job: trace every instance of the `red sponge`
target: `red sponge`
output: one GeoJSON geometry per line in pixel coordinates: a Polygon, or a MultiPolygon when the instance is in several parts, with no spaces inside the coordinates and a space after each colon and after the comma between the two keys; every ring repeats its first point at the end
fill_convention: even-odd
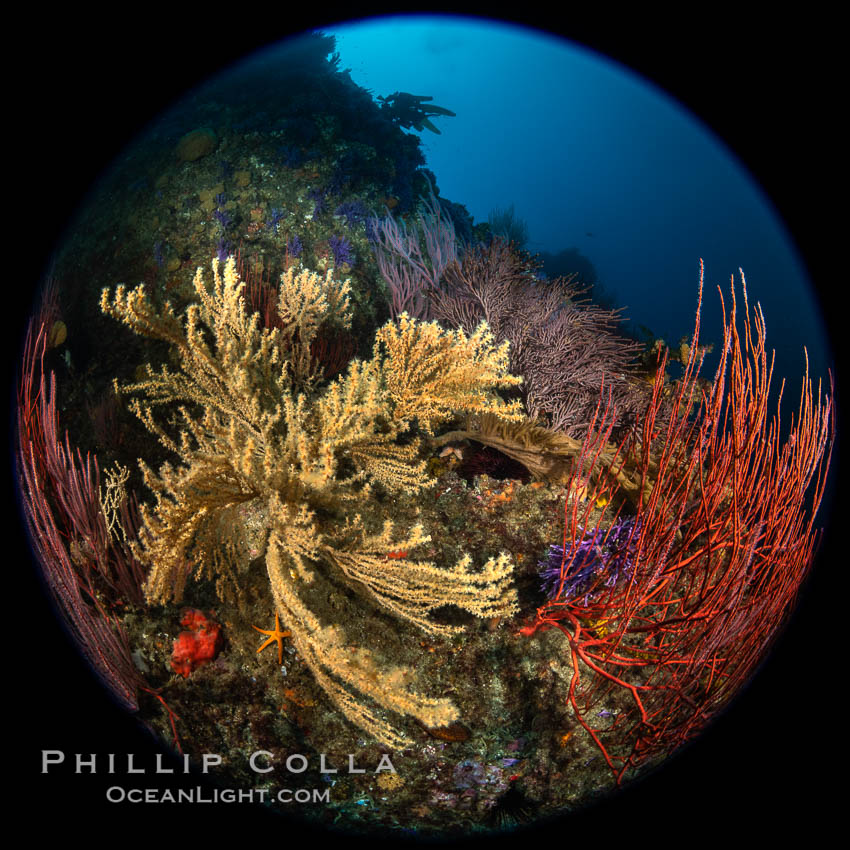
{"type": "Polygon", "coordinates": [[[171,661],[174,670],[185,677],[199,667],[214,659],[220,650],[222,640],[220,624],[206,617],[200,610],[188,609],[181,620],[181,625],[187,628],[187,631],[182,631],[174,643],[171,661]]]}

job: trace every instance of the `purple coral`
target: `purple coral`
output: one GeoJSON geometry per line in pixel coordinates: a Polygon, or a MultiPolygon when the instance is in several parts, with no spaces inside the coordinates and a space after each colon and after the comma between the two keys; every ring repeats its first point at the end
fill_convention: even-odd
{"type": "Polygon", "coordinates": [[[369,215],[369,213],[363,202],[359,200],[348,201],[338,206],[334,211],[334,216],[344,217],[349,228],[353,227],[367,219],[369,215]]]}
{"type": "Polygon", "coordinates": [[[233,219],[229,212],[223,209],[217,209],[213,212],[213,216],[221,226],[223,230],[227,230],[233,222],[233,219]]]}
{"type": "Polygon", "coordinates": [[[303,245],[300,238],[296,233],[290,237],[287,243],[287,252],[289,256],[295,258],[300,257],[303,250],[303,245]]]}
{"type": "Polygon", "coordinates": [[[308,198],[314,202],[313,217],[317,217],[325,210],[326,204],[326,192],[322,189],[317,187],[312,189],[308,192],[308,198]]]}
{"type": "Polygon", "coordinates": [[[224,263],[233,252],[232,245],[230,242],[221,237],[217,242],[216,255],[220,263],[224,263]]]}
{"type": "Polygon", "coordinates": [[[387,285],[391,297],[390,312],[395,320],[403,311],[419,319],[431,319],[431,309],[427,293],[437,289],[446,270],[457,260],[458,250],[454,224],[431,189],[428,199],[423,199],[417,226],[409,228],[402,220],[396,220],[388,210],[384,218],[372,217],[366,221],[366,231],[377,261],[379,270],[387,285]]]}
{"type": "Polygon", "coordinates": [[[349,241],[343,236],[332,235],[329,240],[329,244],[334,260],[334,266],[340,266],[344,264],[353,265],[353,250],[349,241]]]}
{"type": "Polygon", "coordinates": [[[611,588],[622,579],[631,575],[640,534],[640,524],[633,518],[618,519],[606,530],[598,528],[586,531],[583,539],[576,544],[568,544],[565,551],[561,545],[550,545],[547,559],[539,563],[542,588],[549,599],[568,599],[583,595],[586,603],[590,593],[601,585],[611,588]],[[566,574],[561,585],[562,564],[566,569],[566,574]]]}
{"type": "Polygon", "coordinates": [[[424,287],[432,318],[470,333],[485,319],[497,340],[510,342],[510,372],[523,376],[522,395],[529,417],[543,420],[553,429],[583,440],[593,419],[603,385],[609,393],[616,428],[629,428],[646,405],[646,390],[628,376],[640,346],[616,332],[619,313],[580,301],[581,291],[570,279],[536,280],[534,262],[498,238],[466,249],[459,261],[447,264],[441,278],[424,287]]]}
{"type": "Polygon", "coordinates": [[[267,223],[267,226],[277,234],[281,221],[285,218],[286,214],[284,210],[280,208],[272,208],[271,217],[267,223]]]}

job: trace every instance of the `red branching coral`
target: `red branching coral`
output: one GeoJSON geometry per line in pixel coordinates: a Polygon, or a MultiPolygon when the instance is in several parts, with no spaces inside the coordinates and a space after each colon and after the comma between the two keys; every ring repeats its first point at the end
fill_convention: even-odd
{"type": "Polygon", "coordinates": [[[128,602],[141,604],[145,570],[133,555],[129,541],[136,538],[138,515],[134,493],[119,505],[120,534],[110,534],[100,499],[100,473],[96,457],[73,448],[68,435],[60,437],[55,374],[45,374],[44,365],[52,327],[57,323],[58,307],[55,282],[48,283],[38,313],[32,318],[27,333],[17,395],[16,458],[24,513],[34,551],[40,563],[44,577],[63,620],[83,652],[114,697],[130,711],[138,710],[138,693],[143,690],[159,701],[167,712],[177,750],[182,752],[174,720],[179,719],[156,689],[150,687],[135,664],[128,638],[115,611],[128,602]]]}
{"type": "MultiPolygon", "coordinates": [[[[767,412],[772,367],[765,350],[765,325],[760,309],[751,314],[744,289],[743,334],[736,325],[737,299],[733,285],[731,311],[724,315],[724,344],[714,381],[706,392],[697,383],[699,315],[690,354],[668,421],[659,427],[660,379],[642,420],[644,437],[633,461],[640,475],[642,493],[634,522],[641,532],[630,539],[632,566],[627,579],[608,586],[600,575],[595,585],[578,595],[567,593],[579,542],[601,526],[574,500],[566,505],[561,586],[555,596],[538,610],[535,621],[520,632],[529,635],[542,628],[556,627],[565,634],[572,672],[567,701],[581,725],[593,739],[618,781],[635,768],[665,756],[697,734],[751,676],[788,616],[809,569],[819,537],[813,522],[823,495],[834,435],[832,392],[814,394],[807,374],[787,439],[781,442],[778,411],[772,418],[767,412]]],[[[588,486],[590,478],[581,471],[594,464],[611,431],[611,403],[601,415],[599,406],[571,485],[588,486]]],[[[616,497],[616,485],[609,479],[597,483],[597,496],[616,497]]]]}
{"type": "Polygon", "coordinates": [[[181,620],[181,625],[186,627],[187,631],[182,631],[174,643],[171,660],[172,668],[186,678],[196,669],[214,659],[220,650],[222,642],[221,626],[198,610],[188,609],[181,620]]]}
{"type": "MultiPolygon", "coordinates": [[[[68,435],[60,436],[55,375],[44,370],[48,336],[55,312],[55,294],[48,294],[27,332],[17,398],[16,458],[24,512],[34,552],[39,560],[47,584],[66,624],[84,653],[113,695],[128,709],[136,711],[138,690],[150,691],[132,659],[128,640],[114,611],[121,603],[140,601],[144,572],[126,542],[109,533],[100,500],[100,474],[96,458],[73,448],[68,435]]],[[[125,500],[120,507],[120,520],[124,534],[133,537],[135,529],[134,505],[125,500]]]]}

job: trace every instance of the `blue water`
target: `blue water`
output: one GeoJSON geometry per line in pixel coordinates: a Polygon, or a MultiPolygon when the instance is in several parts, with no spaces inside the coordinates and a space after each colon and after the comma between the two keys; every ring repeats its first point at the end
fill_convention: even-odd
{"type": "Polygon", "coordinates": [[[430,169],[436,174],[441,195],[464,204],[477,221],[486,221],[490,210],[512,205],[529,226],[529,249],[554,253],[574,247],[594,264],[604,291],[626,309],[626,316],[674,344],[693,331],[700,257],[706,262],[706,289],[703,308],[703,339],[718,341],[721,318],[717,284],[727,296],[731,276],[744,269],[751,303],[761,302],[767,322],[768,346],[776,350],[776,377],[785,376],[795,404],[804,369],[803,345],[808,347],[811,376],[824,378],[831,363],[826,333],[805,267],[770,201],[730,150],[700,120],[652,84],[617,63],[570,42],[535,31],[478,20],[443,17],[397,17],[332,28],[343,68],[350,68],[352,79],[378,96],[400,91],[433,96],[433,102],[457,114],[433,119],[442,134],[420,133],[430,169]]]}

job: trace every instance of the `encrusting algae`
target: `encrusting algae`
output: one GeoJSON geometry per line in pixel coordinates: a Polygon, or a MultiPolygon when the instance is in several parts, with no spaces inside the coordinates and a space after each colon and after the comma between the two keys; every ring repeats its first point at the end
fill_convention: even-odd
{"type": "Polygon", "coordinates": [[[150,570],[144,593],[149,603],[180,602],[189,576],[214,578],[221,599],[240,599],[240,576],[258,549],[263,553],[276,611],[296,650],[327,694],[347,717],[385,746],[400,747],[408,740],[374,706],[411,716],[427,727],[447,727],[459,718],[450,699],[420,694],[411,669],[378,664],[369,648],[350,645],[340,624],[321,622],[304,598],[304,587],[328,580],[327,569],[368,595],[383,609],[433,635],[448,635],[464,627],[435,622],[430,616],[440,606],[455,606],[480,618],[508,617],[517,610],[511,559],[504,552],[476,569],[469,554],[449,568],[407,557],[431,539],[420,523],[400,531],[388,516],[379,529],[355,509],[375,488],[390,494],[414,494],[431,485],[420,450],[424,438],[458,415],[480,415],[508,421],[524,419],[520,401],[503,401],[495,391],[516,386],[521,379],[508,374],[508,344],[496,345],[485,322],[469,335],[406,316],[377,330],[371,360],[352,360],[344,374],[323,388],[309,348],[321,325],[350,326],[349,284],[306,270],[286,270],[279,289],[280,328],[262,328],[258,314],[249,315],[233,257],[222,268],[213,259],[211,289],[199,268],[193,282],[198,301],[180,319],[169,304],[157,311],[142,287],[102,292],[101,309],[138,333],[171,343],[180,363],[179,371],[147,366],[145,379],[120,389],[136,396],[130,404],[142,421],[180,461],[153,471],[140,460],[146,483],[155,494],[155,506],[142,508],[143,525],[134,551],[150,570]],[[260,543],[246,544],[238,510],[249,504],[266,520],[260,543]],[[180,433],[170,435],[153,415],[158,404],[179,403],[180,433]]]}

